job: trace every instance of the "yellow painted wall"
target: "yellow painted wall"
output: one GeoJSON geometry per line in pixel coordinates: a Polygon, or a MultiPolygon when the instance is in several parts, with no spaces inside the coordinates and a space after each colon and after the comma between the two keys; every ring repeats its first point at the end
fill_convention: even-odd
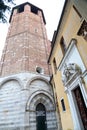
{"type": "Polygon", "coordinates": [[[58,45],[53,56],[51,60],[51,65],[53,74],[56,74],[54,73],[53,60],[55,56],[57,66],[59,66],[59,62],[60,63],[63,56],[62,50],[60,48],[60,44],[58,44],[58,45]]]}
{"type": "MultiPolygon", "coordinates": [[[[67,96],[65,92],[65,89],[63,85],[61,75],[61,71],[60,73],[57,69],[56,75],[54,72],[53,61],[54,57],[55,57],[57,65],[58,67],[63,57],[62,51],[60,45],[60,40],[62,36],[63,36],[67,46],[68,48],[68,44],[69,45],[72,38],[76,39],[77,41],[77,48],[84,64],[87,68],[87,42],[82,36],[78,36],[77,34],[80,28],[83,21],[82,20],[82,19],[77,13],[72,6],[70,10],[67,9],[68,13],[67,11],[68,16],[66,21],[64,24],[64,20],[61,28],[59,31],[60,31],[56,39],[55,47],[54,47],[50,62],[51,62],[52,69],[53,73],[53,78],[55,83],[57,95],[59,109],[61,117],[62,126],[63,130],[72,130],[74,129],[73,122],[71,114],[68,100],[67,96]],[[62,110],[61,102],[61,98],[64,98],[65,106],[66,106],[66,110],[64,113],[62,110]]],[[[87,88],[87,77],[83,79],[85,80],[85,85],[87,88]]]]}
{"type": "Polygon", "coordinates": [[[81,23],[81,21],[80,23],[81,19],[74,9],[73,6],[69,12],[69,15],[66,23],[64,27],[63,34],[65,40],[67,45],[69,45],[70,42],[72,38],[76,38],[77,33],[80,27],[81,23]]]}
{"type": "Polygon", "coordinates": [[[65,88],[64,87],[61,80],[61,73],[60,72],[56,72],[58,73],[54,75],[54,80],[56,85],[56,89],[58,102],[59,109],[61,117],[62,126],[63,130],[73,130],[73,123],[70,111],[70,109],[67,96],[65,92],[64,91],[65,88]],[[66,111],[64,111],[62,110],[61,101],[62,97],[64,99],[65,107],[66,107],[66,111]]]}
{"type": "Polygon", "coordinates": [[[87,42],[82,36],[78,36],[76,37],[78,44],[77,42],[77,47],[83,62],[86,68],[87,68],[87,42]]]}
{"type": "Polygon", "coordinates": [[[87,42],[82,36],[78,36],[77,34],[79,30],[84,19],[80,18],[78,14],[76,12],[73,7],[72,7],[69,14],[67,21],[64,27],[63,34],[62,34],[64,37],[65,41],[67,45],[68,46],[72,38],[75,38],[77,41],[77,47],[81,57],[86,67],[87,67],[87,42]]]}

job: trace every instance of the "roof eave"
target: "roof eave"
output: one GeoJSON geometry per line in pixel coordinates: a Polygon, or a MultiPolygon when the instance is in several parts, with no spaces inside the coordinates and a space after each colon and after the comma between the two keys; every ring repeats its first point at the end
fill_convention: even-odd
{"type": "Polygon", "coordinates": [[[56,34],[54,40],[54,42],[52,46],[50,54],[48,60],[48,64],[50,61],[50,59],[55,45],[57,36],[59,31],[62,20],[64,13],[68,0],[65,0],[65,1],[61,15],[57,29],[56,34]]]}

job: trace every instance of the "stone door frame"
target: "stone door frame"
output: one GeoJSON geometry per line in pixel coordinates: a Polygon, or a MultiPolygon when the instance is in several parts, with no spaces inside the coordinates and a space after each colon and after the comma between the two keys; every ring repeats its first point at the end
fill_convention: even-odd
{"type": "Polygon", "coordinates": [[[65,91],[67,94],[68,99],[69,103],[72,116],[73,120],[74,128],[74,130],[79,130],[77,129],[81,130],[84,130],[83,124],[81,118],[78,108],[75,97],[73,90],[79,86],[84,100],[86,107],[87,105],[87,99],[86,101],[87,96],[84,83],[82,77],[80,75],[70,84],[68,84],[68,88],[66,85],[66,90],[65,91]]]}

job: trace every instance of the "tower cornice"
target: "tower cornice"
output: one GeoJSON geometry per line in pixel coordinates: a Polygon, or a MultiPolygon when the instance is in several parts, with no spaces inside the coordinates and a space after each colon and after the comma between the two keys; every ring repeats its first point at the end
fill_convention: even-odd
{"type": "Polygon", "coordinates": [[[10,17],[9,22],[11,22],[12,17],[14,10],[14,9],[18,9],[20,7],[24,7],[26,5],[30,5],[30,7],[35,8],[37,10],[41,11],[42,13],[43,20],[45,25],[46,23],[46,21],[44,15],[43,10],[36,6],[28,2],[25,2],[25,3],[18,5],[14,7],[13,7],[10,17]]]}

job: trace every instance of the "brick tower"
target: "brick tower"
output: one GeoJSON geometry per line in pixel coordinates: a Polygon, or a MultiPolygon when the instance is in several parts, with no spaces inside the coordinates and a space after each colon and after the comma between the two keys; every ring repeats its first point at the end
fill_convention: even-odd
{"type": "Polygon", "coordinates": [[[1,66],[0,91],[0,130],[57,130],[57,123],[55,105],[52,86],[50,85],[49,80],[50,80],[49,73],[49,67],[47,63],[48,56],[50,48],[50,46],[49,41],[48,41],[46,32],[45,25],[46,24],[43,12],[41,9],[27,2],[25,3],[20,5],[13,8],[10,19],[10,25],[7,36],[5,45],[2,56],[1,62],[1,66]]]}
{"type": "Polygon", "coordinates": [[[41,73],[48,74],[49,74],[49,68],[48,70],[47,60],[49,51],[49,40],[48,42],[46,31],[44,26],[46,22],[45,21],[44,15],[42,10],[37,7],[36,7],[31,4],[26,3],[19,6],[16,6],[12,11],[12,13],[10,18],[10,22],[11,24],[8,33],[4,50],[2,58],[1,75],[4,76],[11,74],[28,71],[32,72],[41,71],[41,73]],[[38,69],[40,70],[37,70],[38,69]]]}

